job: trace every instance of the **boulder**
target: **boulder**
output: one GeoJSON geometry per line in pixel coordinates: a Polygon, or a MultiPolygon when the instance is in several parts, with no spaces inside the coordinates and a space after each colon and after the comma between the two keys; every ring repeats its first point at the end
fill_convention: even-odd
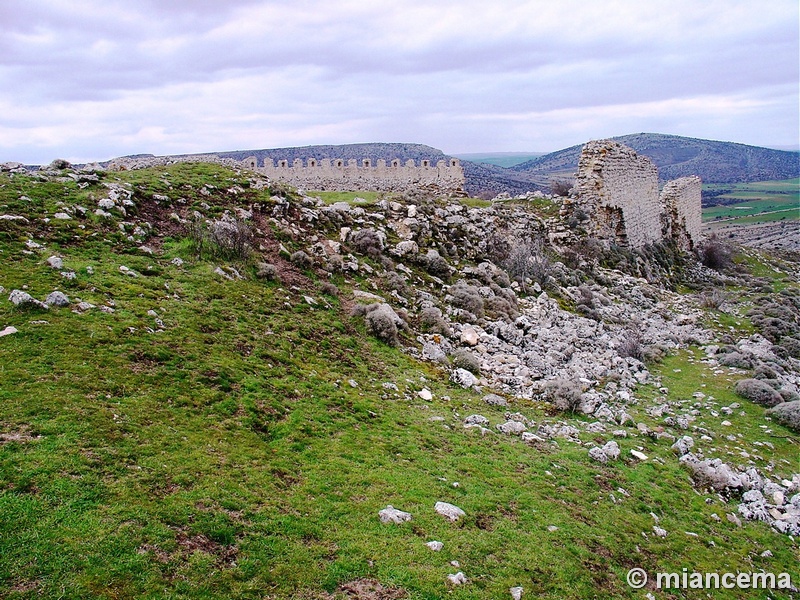
{"type": "Polygon", "coordinates": [[[779,423],[800,434],[800,400],[796,400],[789,402],[781,403],[766,411],[766,415],[772,418],[779,423]]]}
{"type": "Polygon", "coordinates": [[[69,298],[62,292],[58,291],[54,291],[49,294],[45,300],[45,304],[49,306],[64,307],[69,306],[70,302],[69,298]]]}
{"type": "Polygon", "coordinates": [[[387,505],[387,507],[378,512],[381,522],[386,523],[394,523],[398,524],[412,520],[412,514],[396,509],[392,505],[387,505]]]}
{"type": "Polygon", "coordinates": [[[440,501],[435,503],[434,509],[437,513],[447,518],[451,521],[454,522],[458,520],[466,514],[462,509],[452,504],[440,501]]]}
{"type": "Polygon", "coordinates": [[[451,373],[450,380],[464,388],[470,388],[477,384],[477,378],[470,372],[462,368],[457,368],[451,373]]]}
{"type": "Polygon", "coordinates": [[[48,306],[40,301],[34,298],[28,293],[21,290],[14,289],[9,296],[9,301],[15,306],[23,308],[32,307],[48,310],[48,306]]]}

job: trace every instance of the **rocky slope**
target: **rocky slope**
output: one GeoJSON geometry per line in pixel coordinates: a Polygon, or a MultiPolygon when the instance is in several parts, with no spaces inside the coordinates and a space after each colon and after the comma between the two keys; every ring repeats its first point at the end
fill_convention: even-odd
{"type": "Polygon", "coordinates": [[[480,204],[429,196],[422,192],[332,204],[279,187],[256,175],[209,165],[184,164],[120,174],[64,168],[0,174],[0,266],[3,372],[0,407],[0,500],[11,518],[0,519],[1,591],[11,597],[159,594],[214,597],[389,598],[643,597],[624,583],[628,568],[716,570],[789,572],[797,565],[800,506],[797,405],[800,382],[800,290],[797,265],[746,250],[714,270],[668,246],[636,252],[584,244],[554,247],[544,234],[546,221],[557,218],[561,199],[537,193],[480,204]]]}

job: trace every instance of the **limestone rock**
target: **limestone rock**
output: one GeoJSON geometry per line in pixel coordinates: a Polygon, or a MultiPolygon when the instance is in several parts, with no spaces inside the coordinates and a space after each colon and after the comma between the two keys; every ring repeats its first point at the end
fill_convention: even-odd
{"type": "Polygon", "coordinates": [[[447,577],[450,583],[454,585],[461,585],[467,583],[467,579],[463,572],[460,571],[454,574],[449,574],[447,577]]]}
{"type": "Polygon", "coordinates": [[[513,420],[509,420],[504,423],[496,425],[498,431],[507,435],[520,435],[528,429],[525,424],[521,422],[513,420]]]}
{"type": "Polygon", "coordinates": [[[436,552],[437,552],[441,551],[444,545],[442,542],[438,541],[431,541],[426,543],[426,546],[430,548],[432,550],[436,552]]]}
{"type": "Polygon", "coordinates": [[[47,259],[47,263],[50,267],[54,269],[59,270],[63,268],[63,259],[57,256],[52,256],[47,259]]]}
{"type": "Polygon", "coordinates": [[[501,396],[492,393],[486,395],[481,399],[487,404],[493,406],[507,406],[508,402],[501,396]]]}
{"type": "Polygon", "coordinates": [[[688,436],[681,436],[670,448],[679,456],[683,456],[689,453],[694,445],[694,441],[692,437],[688,436]]]}
{"type": "Polygon", "coordinates": [[[45,300],[45,304],[50,306],[63,307],[69,306],[70,302],[68,297],[62,292],[58,291],[54,291],[49,294],[45,300]]]}
{"type": "Polygon", "coordinates": [[[381,522],[386,523],[394,523],[398,524],[412,520],[412,514],[396,509],[392,505],[387,505],[387,507],[378,512],[381,522]]]}
{"type": "Polygon", "coordinates": [[[48,309],[47,305],[36,299],[26,292],[18,289],[14,289],[9,296],[9,300],[14,306],[21,307],[34,307],[42,309],[48,309]]]}
{"type": "Polygon", "coordinates": [[[464,388],[470,388],[476,385],[477,379],[471,372],[461,368],[457,368],[451,373],[450,380],[464,388]]]}
{"type": "Polygon", "coordinates": [[[451,521],[454,522],[458,520],[466,514],[462,509],[452,504],[440,501],[435,503],[434,509],[437,513],[447,518],[451,521]]]}

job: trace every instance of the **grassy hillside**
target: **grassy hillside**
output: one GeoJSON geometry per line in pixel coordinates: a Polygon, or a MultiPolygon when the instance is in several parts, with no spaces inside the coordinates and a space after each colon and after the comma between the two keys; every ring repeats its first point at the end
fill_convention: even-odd
{"type": "MultiPolygon", "coordinates": [[[[463,429],[463,418],[477,412],[498,423],[510,409],[538,422],[585,424],[593,417],[557,414],[544,402],[510,398],[510,408],[486,405],[481,393],[451,384],[443,367],[422,361],[365,333],[364,320],[350,315],[354,289],[379,291],[368,270],[330,275],[286,260],[308,242],[273,226],[266,215],[292,194],[247,175],[211,165],[186,165],[82,177],[0,174],[0,213],[25,219],[0,219],[0,326],[18,330],[0,339],[0,596],[11,599],[34,598],[508,598],[510,587],[523,586],[525,598],[643,598],[624,583],[627,569],[792,572],[797,586],[798,542],[758,522],[732,523],[725,515],[736,512],[736,500],[696,490],[665,440],[625,425],[621,461],[602,465],[587,458],[587,446],[604,437],[581,426],[578,442],[559,439],[529,446],[517,438],[463,429]],[[213,218],[237,207],[253,211],[253,255],[227,253],[199,241],[192,210],[213,218]],[[69,308],[17,308],[5,299],[14,288],[41,299],[57,288],[70,296],[69,308]],[[98,216],[94,210],[110,190],[104,183],[132,191],[131,199],[98,216]],[[467,515],[453,524],[433,511],[437,500],[457,504],[467,515]],[[377,512],[389,505],[412,513],[411,522],[382,524],[377,512]],[[258,278],[259,260],[277,265],[278,277],[258,278]],[[451,587],[446,575],[464,571],[469,583],[451,587]],[[433,539],[445,543],[438,554],[424,545],[433,539]],[[53,269],[46,259],[58,255],[64,264],[53,269]],[[633,459],[630,450],[644,451],[648,461],[633,459]],[[652,533],[656,524],[669,532],[664,538],[652,533]]],[[[736,396],[730,388],[739,371],[709,367],[698,347],[688,347],[650,368],[663,377],[660,385],[643,386],[628,409],[634,420],[656,430],[664,424],[647,409],[661,402],[698,404],[699,423],[714,440],[703,444],[725,458],[750,450],[754,464],[785,478],[800,469],[797,434],[763,419],[763,409],[736,396]],[[723,426],[712,410],[734,402],[742,405],[723,426]]],[[[744,312],[758,292],[731,280],[731,291],[741,302],[732,314],[707,309],[710,328],[751,327],[744,312]]],[[[774,292],[797,283],[756,256],[747,260],[772,278],[759,283],[774,292]]],[[[401,332],[402,346],[418,346],[413,333],[401,332]]],[[[750,592],[733,590],[714,597],[749,598],[750,592]]],[[[671,597],[701,598],[703,594],[685,591],[671,597]]],[[[380,262],[364,257],[360,262],[378,270],[380,262]]],[[[420,272],[430,290],[438,284],[420,272]]]]}

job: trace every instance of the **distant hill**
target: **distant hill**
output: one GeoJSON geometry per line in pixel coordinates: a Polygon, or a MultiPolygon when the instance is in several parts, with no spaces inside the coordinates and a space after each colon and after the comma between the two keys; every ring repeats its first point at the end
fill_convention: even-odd
{"type": "MultiPolygon", "coordinates": [[[[611,138],[652,159],[658,168],[660,179],[665,180],[692,175],[699,175],[705,183],[732,183],[787,179],[800,176],[800,153],[765,148],[729,142],[715,141],[652,133],[640,133],[611,138]]],[[[513,166],[511,170],[528,174],[532,179],[549,180],[562,178],[571,179],[576,171],[582,145],[577,145],[513,166]]]]}
{"type": "Polygon", "coordinates": [[[487,152],[483,153],[462,153],[454,155],[459,159],[481,164],[488,164],[508,168],[535,159],[548,153],[542,152],[496,152],[494,153],[487,152]]]}
{"type": "Polygon", "coordinates": [[[256,157],[260,164],[266,157],[275,160],[288,160],[290,164],[294,159],[301,159],[314,158],[318,160],[340,158],[345,160],[354,159],[359,161],[363,159],[371,159],[374,165],[377,160],[382,159],[388,162],[396,158],[403,160],[431,160],[434,165],[439,160],[445,160],[449,157],[438,149],[423,144],[401,143],[361,143],[357,144],[331,145],[319,145],[270,149],[235,151],[213,153],[217,156],[239,160],[252,156],[256,157]]]}

